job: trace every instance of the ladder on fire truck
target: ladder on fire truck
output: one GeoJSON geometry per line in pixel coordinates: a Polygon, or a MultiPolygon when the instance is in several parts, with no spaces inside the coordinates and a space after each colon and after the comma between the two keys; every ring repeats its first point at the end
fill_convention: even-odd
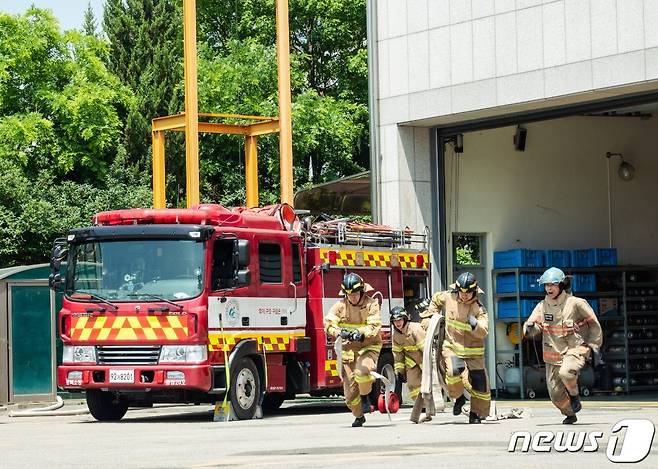
{"type": "Polygon", "coordinates": [[[308,225],[304,231],[307,241],[314,244],[348,245],[361,247],[370,246],[398,249],[416,249],[429,250],[429,228],[426,227],[424,233],[415,233],[408,228],[397,230],[385,225],[352,221],[346,218],[318,222],[308,225]]]}

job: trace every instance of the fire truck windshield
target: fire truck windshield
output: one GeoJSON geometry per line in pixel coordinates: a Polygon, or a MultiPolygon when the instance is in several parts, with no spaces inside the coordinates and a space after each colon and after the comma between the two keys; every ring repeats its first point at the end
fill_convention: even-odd
{"type": "Polygon", "coordinates": [[[157,296],[169,300],[182,300],[194,297],[200,294],[203,288],[205,248],[204,243],[193,240],[142,240],[96,241],[71,245],[73,263],[68,267],[67,292],[70,296],[77,291],[93,293],[113,301],[135,301],[136,296],[141,301],[157,301],[157,296]]]}

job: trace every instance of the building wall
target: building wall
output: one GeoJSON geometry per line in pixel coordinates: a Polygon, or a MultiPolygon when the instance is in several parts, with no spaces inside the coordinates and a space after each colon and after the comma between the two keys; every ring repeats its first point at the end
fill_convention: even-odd
{"type": "Polygon", "coordinates": [[[530,101],[658,79],[658,2],[650,0],[473,0],[377,0],[376,4],[380,124],[385,125],[530,101]]]}
{"type": "MultiPolygon", "coordinates": [[[[373,180],[380,188],[383,223],[421,228],[431,222],[430,192],[430,131],[424,127],[468,119],[483,111],[500,114],[569,102],[583,101],[657,87],[658,69],[658,2],[648,0],[472,0],[373,0],[376,20],[377,90],[377,115],[379,126],[379,175],[375,174],[373,180]]],[[[521,175],[521,167],[510,169],[521,175]]]]}

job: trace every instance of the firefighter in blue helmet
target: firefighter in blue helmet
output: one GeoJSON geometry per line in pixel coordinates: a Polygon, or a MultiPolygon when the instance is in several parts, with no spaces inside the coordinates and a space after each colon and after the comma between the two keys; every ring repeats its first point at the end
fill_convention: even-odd
{"type": "Polygon", "coordinates": [[[376,370],[382,343],[379,333],[381,328],[380,304],[366,293],[372,289],[357,273],[347,273],[341,283],[341,290],[344,297],[333,306],[325,318],[325,330],[328,335],[342,341],[342,361],[342,372],[345,402],[352,412],[355,418],[352,427],[361,427],[365,421],[364,414],[370,412],[370,403],[369,396],[375,378],[370,373],[376,370]]]}
{"type": "Polygon", "coordinates": [[[545,271],[538,281],[543,285],[546,293],[545,299],[536,306],[523,328],[524,337],[532,337],[543,333],[543,358],[546,365],[546,380],[551,400],[565,417],[563,424],[574,424],[577,420],[576,414],[582,407],[579,397],[578,376],[591,354],[598,352],[602,342],[602,330],[594,312],[586,300],[573,296],[570,292],[570,282],[562,270],[552,267],[545,271]]]}

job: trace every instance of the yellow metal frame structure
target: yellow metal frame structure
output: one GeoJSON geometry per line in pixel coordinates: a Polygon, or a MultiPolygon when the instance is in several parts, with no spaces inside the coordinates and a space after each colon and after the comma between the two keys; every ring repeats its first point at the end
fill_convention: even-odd
{"type": "MultiPolygon", "coordinates": [[[[197,132],[238,135],[245,135],[245,168],[246,190],[246,206],[251,208],[259,206],[257,140],[257,136],[279,132],[279,120],[274,117],[267,117],[243,115],[210,113],[198,113],[198,118],[207,118],[256,121],[248,124],[237,124],[197,121],[197,132]]],[[[154,208],[165,208],[166,204],[165,193],[165,131],[187,132],[187,117],[185,113],[175,115],[152,119],[153,165],[153,202],[154,208]]],[[[198,190],[198,161],[196,162],[196,177],[197,197],[195,202],[188,201],[188,207],[199,203],[198,190]]],[[[190,172],[189,160],[185,160],[189,163],[186,167],[188,177],[190,172]]],[[[189,187],[186,195],[190,196],[189,187]]]]}
{"type": "Polygon", "coordinates": [[[259,203],[258,188],[257,153],[257,136],[276,132],[280,132],[280,162],[281,202],[293,205],[292,131],[290,78],[288,0],[276,0],[277,59],[279,98],[279,118],[225,114],[198,113],[196,22],[196,0],[183,0],[185,111],[179,114],[152,119],[153,175],[153,208],[166,208],[165,187],[165,131],[185,131],[186,153],[186,196],[188,208],[199,203],[199,157],[198,132],[245,135],[246,206],[257,207],[259,203]],[[207,122],[200,122],[199,117],[245,120],[257,122],[246,124],[234,124],[207,122]]]}

